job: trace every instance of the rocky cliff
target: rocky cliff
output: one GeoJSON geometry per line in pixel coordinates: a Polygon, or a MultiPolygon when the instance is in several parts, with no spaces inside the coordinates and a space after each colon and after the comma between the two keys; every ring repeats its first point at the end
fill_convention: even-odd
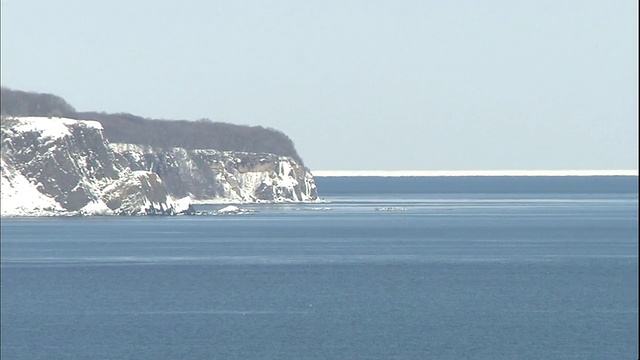
{"type": "Polygon", "coordinates": [[[2,215],[35,215],[65,213],[96,214],[172,214],[186,211],[191,201],[207,202],[314,201],[317,197],[314,181],[310,173],[291,158],[273,155],[209,150],[161,149],[129,144],[110,144],[103,136],[102,126],[98,122],[44,117],[15,117],[2,120],[2,215]]]}
{"type": "Polygon", "coordinates": [[[264,153],[224,152],[209,149],[205,150],[186,150],[181,148],[161,149],[130,144],[111,144],[111,149],[124,159],[123,164],[133,170],[147,170],[158,174],[171,194],[182,197],[187,196],[198,202],[223,201],[242,202],[270,201],[275,202],[298,201],[312,201],[317,199],[315,183],[310,173],[291,158],[264,153]]]}

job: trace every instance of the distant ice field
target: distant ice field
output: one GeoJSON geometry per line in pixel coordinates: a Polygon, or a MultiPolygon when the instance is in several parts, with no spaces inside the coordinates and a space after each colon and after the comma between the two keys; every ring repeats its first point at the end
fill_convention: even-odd
{"type": "Polygon", "coordinates": [[[313,171],[314,176],[327,177],[353,177],[357,176],[378,177],[409,177],[432,176],[436,177],[443,176],[638,176],[639,172],[638,169],[619,169],[617,170],[425,170],[421,171],[417,170],[399,170],[394,171],[376,170],[317,170],[313,171]]]}
{"type": "Polygon", "coordinates": [[[576,194],[584,194],[588,197],[597,194],[638,194],[638,176],[620,175],[611,176],[607,175],[589,176],[566,175],[562,176],[524,176],[520,175],[504,176],[487,175],[481,176],[331,176],[322,176],[314,175],[320,197],[343,196],[368,194],[398,199],[411,198],[416,198],[415,194],[443,194],[444,198],[453,199],[465,196],[461,194],[493,194],[497,196],[508,193],[510,197],[523,198],[549,198],[548,194],[554,194],[552,198],[556,200],[566,198],[574,199],[576,194]]]}

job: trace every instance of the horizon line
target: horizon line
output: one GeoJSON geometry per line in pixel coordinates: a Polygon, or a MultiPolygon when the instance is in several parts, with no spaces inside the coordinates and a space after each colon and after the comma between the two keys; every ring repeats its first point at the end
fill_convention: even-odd
{"type": "Polygon", "coordinates": [[[318,177],[364,177],[368,176],[375,177],[419,177],[458,176],[638,176],[638,169],[632,170],[621,170],[616,170],[321,170],[311,171],[312,175],[318,177]]]}

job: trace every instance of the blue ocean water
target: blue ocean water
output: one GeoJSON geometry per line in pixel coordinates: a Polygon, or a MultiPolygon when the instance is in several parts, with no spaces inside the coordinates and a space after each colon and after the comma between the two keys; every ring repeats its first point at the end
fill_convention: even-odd
{"type": "MultiPolygon", "coordinates": [[[[240,205],[258,212],[246,215],[174,217],[127,217],[2,219],[1,268],[1,359],[553,359],[638,359],[638,177],[317,178],[317,184],[327,203],[240,205]]],[[[206,205],[202,210],[216,210],[223,205],[206,205]]]]}

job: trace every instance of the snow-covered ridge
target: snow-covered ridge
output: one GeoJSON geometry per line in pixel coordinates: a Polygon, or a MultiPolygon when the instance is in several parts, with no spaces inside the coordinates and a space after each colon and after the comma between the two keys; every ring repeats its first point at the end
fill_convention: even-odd
{"type": "Polygon", "coordinates": [[[11,130],[17,133],[34,132],[40,133],[40,137],[59,138],[71,135],[70,128],[72,126],[82,126],[99,130],[103,130],[102,126],[98,121],[80,120],[75,120],[63,118],[28,117],[21,117],[19,118],[13,118],[17,121],[16,125],[11,127],[11,130]]]}
{"type": "Polygon", "coordinates": [[[317,199],[315,184],[310,173],[291,159],[268,154],[221,152],[214,150],[156,149],[132,144],[111,144],[103,137],[102,127],[99,122],[57,118],[17,117],[2,119],[2,216],[35,216],[57,214],[109,215],[114,214],[174,214],[191,209],[192,198],[202,202],[313,201],[317,199]]]}

